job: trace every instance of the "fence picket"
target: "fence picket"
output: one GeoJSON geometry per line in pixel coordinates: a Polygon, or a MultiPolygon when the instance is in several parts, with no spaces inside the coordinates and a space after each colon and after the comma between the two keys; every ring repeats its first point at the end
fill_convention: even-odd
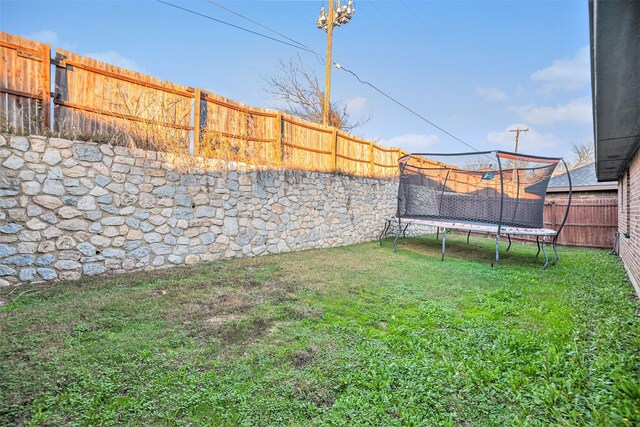
{"type": "Polygon", "coordinates": [[[194,108],[193,113],[194,121],[193,119],[194,127],[193,135],[194,153],[195,156],[199,156],[202,150],[201,147],[201,90],[196,87],[194,94],[194,108]]]}

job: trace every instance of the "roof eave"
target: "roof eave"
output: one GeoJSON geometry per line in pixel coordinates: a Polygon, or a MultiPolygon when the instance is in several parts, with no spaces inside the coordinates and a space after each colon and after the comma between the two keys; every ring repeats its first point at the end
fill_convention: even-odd
{"type": "MultiPolygon", "coordinates": [[[[613,184],[599,185],[591,185],[575,187],[572,187],[572,192],[602,191],[610,191],[619,189],[617,183],[611,183],[613,184]]],[[[547,192],[550,193],[554,193],[569,192],[570,188],[569,186],[562,186],[558,187],[548,187],[547,192]]]]}
{"type": "Polygon", "coordinates": [[[613,1],[589,0],[592,86],[596,169],[597,181],[619,180],[640,148],[640,83],[637,78],[637,71],[640,66],[640,1],[630,0],[613,1]]]}

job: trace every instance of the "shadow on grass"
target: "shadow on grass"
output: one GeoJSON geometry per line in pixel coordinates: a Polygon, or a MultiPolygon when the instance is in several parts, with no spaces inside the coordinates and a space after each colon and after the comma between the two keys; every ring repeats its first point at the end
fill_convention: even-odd
{"type": "MultiPolygon", "coordinates": [[[[466,239],[466,234],[448,232],[446,238],[445,263],[447,259],[485,264],[492,267],[495,262],[495,239],[477,236],[471,236],[467,244],[466,239]]],[[[499,265],[503,266],[507,265],[535,267],[543,268],[544,262],[544,256],[541,250],[536,258],[537,246],[534,244],[528,244],[514,241],[511,247],[507,252],[508,240],[504,237],[500,242],[500,250],[499,265]]],[[[440,259],[442,252],[442,240],[441,236],[436,240],[435,235],[428,236],[404,238],[399,239],[397,243],[398,250],[406,250],[434,257],[440,259]]],[[[551,245],[546,245],[550,263],[555,257],[551,245]]],[[[394,239],[385,239],[384,246],[391,246],[394,239]]],[[[558,252],[561,260],[566,248],[558,248],[558,252]]]]}

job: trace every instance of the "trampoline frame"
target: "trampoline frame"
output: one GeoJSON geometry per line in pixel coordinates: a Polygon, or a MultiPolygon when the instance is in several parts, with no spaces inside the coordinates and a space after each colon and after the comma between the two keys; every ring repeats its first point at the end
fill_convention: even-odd
{"type": "Polygon", "coordinates": [[[558,237],[568,218],[572,197],[572,180],[567,164],[562,157],[545,157],[522,154],[497,150],[492,151],[457,153],[413,153],[400,157],[398,170],[400,175],[398,191],[398,207],[396,215],[385,218],[385,225],[379,237],[380,245],[387,236],[392,224],[397,220],[397,233],[393,242],[394,252],[397,252],[397,241],[401,236],[406,237],[406,231],[409,225],[416,224],[436,227],[436,241],[442,228],[442,249],[441,262],[445,259],[447,229],[463,231],[467,231],[467,243],[472,232],[495,234],[496,244],[495,262],[491,266],[498,266],[500,253],[499,245],[501,235],[506,235],[509,242],[506,252],[511,248],[511,235],[527,235],[536,237],[537,250],[536,259],[542,250],[545,260],[543,269],[547,268],[550,263],[546,248],[547,238],[549,238],[555,257],[550,265],[555,265],[559,258],[557,247],[558,237]],[[499,220],[498,224],[468,221],[459,221],[435,217],[429,218],[418,218],[400,215],[400,185],[408,160],[413,156],[427,157],[432,156],[442,156],[490,155],[494,154],[498,163],[498,171],[500,175],[500,185],[501,186],[499,220]],[[503,224],[504,189],[502,164],[500,158],[500,154],[543,160],[553,161],[564,164],[569,184],[568,202],[563,219],[557,230],[538,228],[515,227],[503,224]]]}

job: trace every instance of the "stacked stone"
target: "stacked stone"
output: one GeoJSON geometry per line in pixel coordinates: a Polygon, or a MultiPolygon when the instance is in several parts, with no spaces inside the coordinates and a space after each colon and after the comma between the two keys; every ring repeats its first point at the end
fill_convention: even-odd
{"type": "Polygon", "coordinates": [[[22,282],[78,279],[83,275],[95,275],[156,268],[240,256],[249,256],[347,244],[371,240],[381,228],[384,217],[394,210],[396,186],[389,181],[300,171],[258,170],[212,160],[178,159],[164,153],[55,138],[0,136],[0,285],[22,282]]]}

